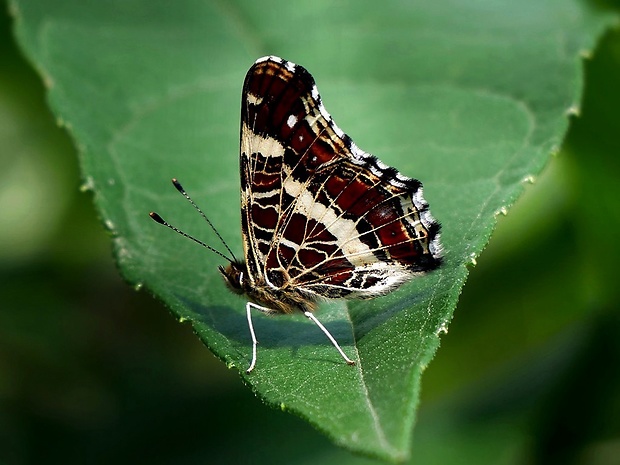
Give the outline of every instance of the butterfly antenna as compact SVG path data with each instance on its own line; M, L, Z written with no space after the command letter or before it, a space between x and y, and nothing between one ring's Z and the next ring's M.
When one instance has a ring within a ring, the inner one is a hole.
M220 256L232 263L234 261L219 251L190 235L173 226L164 220L160 215L155 212L150 212L149 215L156 222L165 226L179 234L185 237L190 239L195 242ZM233 257L234 260L234 254Z
M172 182L174 186L191 204L199 213L208 224L233 258L234 261L238 261L237 260L234 254L215 227L201 209L197 205L193 200L186 192L180 183L176 178L172 178ZM195 239L190 236L185 235L188 237L195 240ZM208 248L212 250L209 246Z

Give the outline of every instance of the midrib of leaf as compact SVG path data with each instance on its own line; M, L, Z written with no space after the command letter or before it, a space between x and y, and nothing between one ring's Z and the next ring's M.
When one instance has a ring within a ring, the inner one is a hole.
M382 425L371 398L365 379L362 357L358 347L355 329L355 326L350 316L350 310L348 305L346 308L346 316L351 328L356 356L357 361L356 365L358 369L364 396L370 414L372 418L375 431L380 444L391 454L397 454L392 445L388 442Z

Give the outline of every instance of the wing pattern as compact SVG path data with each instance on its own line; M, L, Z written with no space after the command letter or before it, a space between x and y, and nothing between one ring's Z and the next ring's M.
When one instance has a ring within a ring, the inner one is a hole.
M437 268L441 262L441 248L439 240L439 225L433 218L423 197L421 182L405 176L359 148L334 122L324 107L312 76L302 67L277 57L266 57L257 61L246 76L242 98L240 169L241 173L242 227L249 278L254 286L265 286L279 292L296 292L309 298L371 298L388 292L417 274Z

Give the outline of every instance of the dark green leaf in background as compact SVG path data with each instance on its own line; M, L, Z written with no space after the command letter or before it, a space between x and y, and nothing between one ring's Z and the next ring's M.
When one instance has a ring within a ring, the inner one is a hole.
M222 359L244 371L252 351L241 300L227 292L217 272L218 257L154 224L146 214L155 209L171 222L216 247L217 240L168 182L177 176L240 256L238 138L240 89L245 71L258 56L275 53L306 67L314 74L329 112L358 145L407 175L422 179L434 215L442 222L447 263L440 271L414 281L388 297L367 302L339 302L323 306L318 316L359 363L353 368L344 365L322 334L303 318L256 318L255 327L260 341L258 367L246 380L265 401L301 415L343 446L378 457L399 460L408 455L421 377L445 332L468 270L486 243L497 218L538 175L552 152L558 152L568 124L568 114L578 110L582 88L582 59L611 18L590 3L577 1L511 1L386 3L344 2L169 2L137 1L100 2L14 0L11 4L19 40L48 87L51 107L73 136L80 153L85 189L93 191L99 213L114 239L115 253L124 277L138 287L145 286L165 301L180 320L190 322L200 338Z

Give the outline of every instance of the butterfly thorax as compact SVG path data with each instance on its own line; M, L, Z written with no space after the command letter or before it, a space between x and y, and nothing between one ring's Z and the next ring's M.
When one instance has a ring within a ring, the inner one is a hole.
M245 261L233 261L225 268L220 265L219 270L223 277L228 288L234 293L240 295L245 295L252 301L265 308L264 313L271 314L287 314L292 313L298 310L303 312L308 311L312 312L316 310L317 304L313 299L308 296L304 295L295 289L289 286L281 287L276 287L272 284L270 285L264 278L252 279L249 272Z

